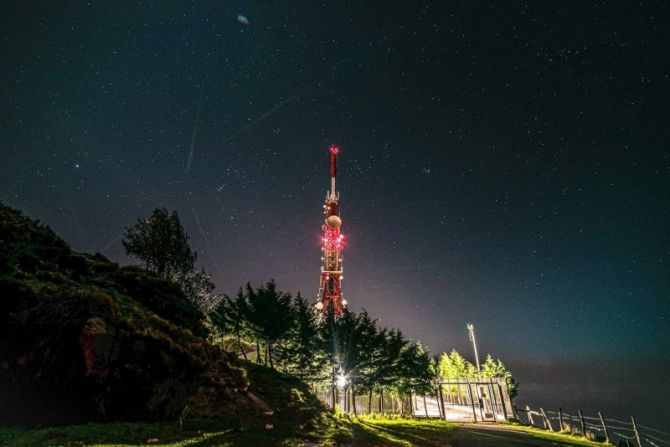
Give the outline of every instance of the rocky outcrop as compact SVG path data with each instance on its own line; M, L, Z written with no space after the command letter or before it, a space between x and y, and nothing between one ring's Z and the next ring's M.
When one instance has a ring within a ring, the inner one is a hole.
M0 402L0 421L4 424L32 425L75 422L89 420L175 419L181 417L224 417L239 418L242 414L267 411L267 405L248 392L249 382L245 369L234 356L207 342L203 316L185 297L177 287L136 267L120 267L99 254L91 255L75 252L48 228L0 204Z

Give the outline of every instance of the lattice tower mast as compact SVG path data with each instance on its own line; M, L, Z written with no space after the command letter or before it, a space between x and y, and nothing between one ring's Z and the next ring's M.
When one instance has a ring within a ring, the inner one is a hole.
M343 277L342 260L342 252L344 245L344 238L341 232L342 221L339 215L339 194L336 190L337 156L340 149L336 146L330 146L330 167L331 189L327 192L324 207L325 220L322 229L323 233L321 241L322 257L323 264L321 268L319 292L317 299L316 308L324 313L331 305L336 316L341 316L347 303L342 297L341 281Z

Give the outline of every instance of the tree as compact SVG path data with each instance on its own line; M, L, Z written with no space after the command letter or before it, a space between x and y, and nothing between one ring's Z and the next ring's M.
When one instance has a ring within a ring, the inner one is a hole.
M438 366L441 377L446 379L469 378L475 378L477 374L476 367L462 357L455 349L449 354L444 353L440 359L439 366Z
M155 209L149 217L137 221L132 227L126 228L124 235L123 244L127 255L144 260L146 268L161 277L172 281L178 284L186 296L206 315L213 312L223 297L212 293L215 287L211 280L211 275L203 269L194 272L194 265L197 258L197 252L192 252L188 242L188 236L180 222L176 211L169 212L165 207Z
M188 236L181 224L176 211L169 212L165 207L155 209L149 217L140 219L131 227L126 228L122 242L128 256L134 257L143 260L146 268L161 277L179 282L193 269L197 254L192 252L188 243Z
M245 303L242 309L250 330L256 335L257 339L265 341L265 363L274 369L273 358L273 345L286 336L292 324L291 296L276 290L276 282L272 280L255 290L251 286L249 282L246 287Z
M495 362L489 353L482 367L482 377L499 378L504 379L507 385L510 398L515 398L518 394L519 383L514 378L511 372L507 370L505 366L499 358Z
M412 394L417 395L421 395L432 394L433 388L433 375L431 365L432 361L428 351L419 343L410 343L402 352L399 360L398 367L400 374L396 385L400 394L408 395L411 407L412 403ZM412 413L413 409L410 407L408 412Z
M223 299L223 295L217 295L212 293L215 288L215 286L211 280L211 275L202 268L200 271L192 272L187 273L183 278L180 285L185 295L206 315L208 315L215 311Z
M292 314L293 318L292 325L278 351L283 368L287 372L304 380L314 381L324 379L327 373L326 366L329 361L319 336L319 326L311 305L298 293L292 304Z
M236 348L245 360L248 360L247 353L253 350L247 348L246 336L249 331L246 322L246 299L242 288L239 289L234 300L224 294L221 301L217 305L216 309L212 312L210 316L214 325L224 337L227 335L234 335Z
M363 391L369 391L371 401L371 394L376 385L377 373L382 355L382 341L379 335L380 332L376 325L376 321L371 319L367 311L363 311L358 317L356 333L358 356L358 361L356 379L355 385Z

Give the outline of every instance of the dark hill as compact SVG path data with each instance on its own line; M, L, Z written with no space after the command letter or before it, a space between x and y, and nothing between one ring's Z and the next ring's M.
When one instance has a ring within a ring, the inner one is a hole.
M287 392L284 400L273 399L288 382L277 373L254 370L260 385L251 384L244 366L232 355L206 341L202 315L176 286L136 267L120 267L99 254L91 255L75 252L48 228L0 204L0 403L0 425L30 425L67 423L91 420L153 420L186 417L223 417L241 420L272 409L276 415L301 408L316 415L323 410L302 383L290 381L291 386L300 389L298 393Z

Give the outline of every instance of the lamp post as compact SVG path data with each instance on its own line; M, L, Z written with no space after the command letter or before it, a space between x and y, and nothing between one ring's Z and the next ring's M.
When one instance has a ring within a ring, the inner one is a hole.
M347 376L341 368L340 368L337 375L335 377L335 384L338 390L341 390L341 393L339 393L339 403L341 411L347 412L346 408L347 396L346 388L349 381Z
M480 364L479 360L477 346L474 331L474 327L471 323L467 324L467 328L469 332L469 340L472 342L475 356L478 375L481 373Z
M467 327L469 334L469 339L473 345L476 363L477 369L477 378L478 382L481 380L481 372L476 341L474 330L474 326L468 322ZM478 383L477 390L478 397L480 410L480 415L483 421L483 392L482 388Z

